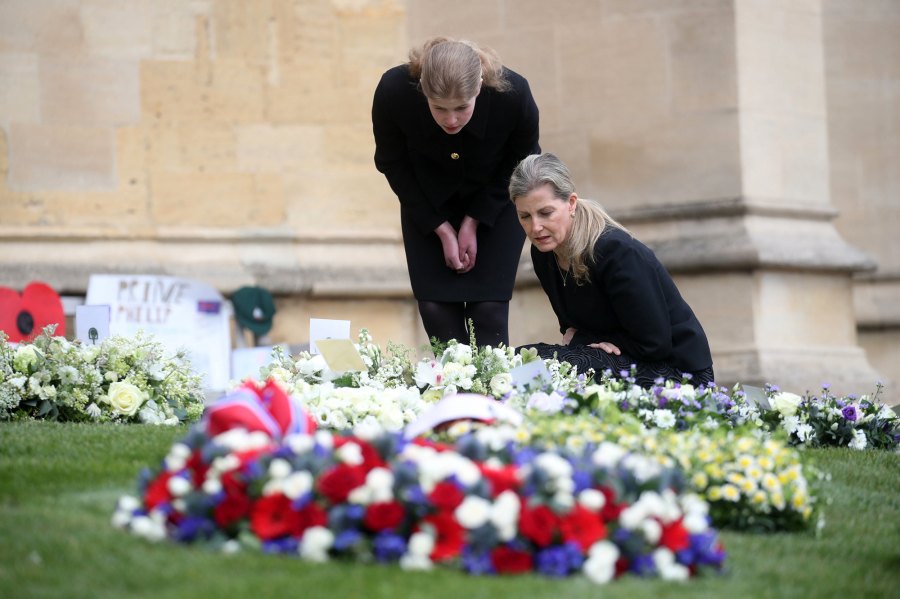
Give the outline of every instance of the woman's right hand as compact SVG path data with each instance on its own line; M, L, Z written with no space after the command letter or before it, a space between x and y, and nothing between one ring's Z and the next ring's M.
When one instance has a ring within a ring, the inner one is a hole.
M460 260L459 253L459 248L456 230L453 227L449 222L445 221L434 230L441 242L446 266L451 269L457 272L463 271L466 265Z
M569 327L563 336L561 344L564 345L569 345L576 332L576 329L572 327Z

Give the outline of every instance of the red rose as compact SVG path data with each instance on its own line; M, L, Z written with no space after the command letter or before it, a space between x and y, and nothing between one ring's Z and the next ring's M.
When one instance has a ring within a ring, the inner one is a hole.
M292 532L293 535L299 537L309 528L317 526L326 527L328 518L327 513L321 506L313 502L309 502L297 512L298 516L297 526Z
M292 509L291 500L281 493L262 497L252 505L250 517L251 530L262 540L270 540L291 535L300 525L298 512Z
M615 491L607 487L599 487L599 489L604 496L606 501L600 513L604 522L613 522L618 520L620 514L628 506L626 503L618 504L615 502L616 496Z
M659 544L675 552L686 549L690 546L689 533L684 527L681 518L675 522L667 525L662 525L662 533Z
M606 528L600 516L581 506L576 505L569 514L563 517L560 526L563 539L567 542L574 542L580 546L583 552L587 552L594 543L606 537L607 533Z
M544 505L539 505L534 508L528 508L523 505L520 515L519 528L519 532L526 538L530 540L540 547L546 547L550 545L553 540L554 534L557 530L560 523L560 519L551 509Z
M345 502L350 492L354 489L364 484L366 477L366 469L362 466L350 466L341 464L333 467L322 475L319 479L318 484L318 489L321 494L333 504L337 504Z
M453 483L448 481L444 481L437 484L428 496L431 503L440 511L452 511L461 504L464 499L464 495L460 489Z
M491 551L491 561L497 573L503 574L506 573L520 573L531 572L533 565L532 555L526 551L517 550L506 546L499 546Z
M368 506L363 519L363 524L370 530L376 532L395 529L403 520L405 513L403 506L394 500L389 502L375 503Z
M479 467L484 477L489 481L491 489L491 495L495 498L505 491L510 490L517 490L521 483L518 468L514 465L508 465L501 468L492 468L481 464Z
M434 527L436 533L435 546L429 557L434 561L442 561L459 557L464 541L464 528L456 521L451 512L439 512L428 516L422 520L423 524L429 524Z
M201 451L198 450L193 452L187 462L186 467L192 474L192 484L196 487L200 487L206 478L207 473L210 467L209 464L204 463Z
M172 499L171 495L168 489L168 483L174 474L168 471L164 471L153 481L146 488L144 499L144 506L149 511L153 509L159 505Z
M217 504L213 511L213 516L216 523L223 528L227 528L246 517L250 512L251 506L251 502L248 496L242 492L226 492L224 499Z

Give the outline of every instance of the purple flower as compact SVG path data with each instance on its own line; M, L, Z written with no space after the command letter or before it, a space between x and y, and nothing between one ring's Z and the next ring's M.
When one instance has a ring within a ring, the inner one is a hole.
M652 555L643 554L637 555L632 559L629 569L634 573L640 576L654 575L656 572L656 566Z
M461 554L461 563L463 568L467 573L476 575L491 574L496 574L491 561L489 552L485 551L481 552L475 551L471 546L465 545Z
M376 559L381 562L386 562L397 561L406 551L407 544L403 537L393 533L385 532L377 535L374 539L373 544L373 548Z
M215 532L215 527L214 523L206 518L194 516L188 516L179 522L174 537L177 541L190 542L194 540L198 537L207 538Z
M842 409L842 413L845 419L852 422L856 421L858 417L858 412L856 406L851 404L852 405L848 405Z
M344 551L355 545L362 537L360 531L353 529L347 529L336 535L333 545L334 550L339 551Z
M536 570L542 574L555 577L563 577L580 568L583 562L583 557L579 548L575 543L568 543L559 546L555 546L536 552L535 559Z
M299 542L297 538L288 536L283 538L264 541L261 546L261 550L265 553L274 554L292 554L298 551Z

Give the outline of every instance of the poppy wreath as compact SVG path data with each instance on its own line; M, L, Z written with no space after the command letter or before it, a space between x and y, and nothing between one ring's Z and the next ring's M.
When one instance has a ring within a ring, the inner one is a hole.
M21 293L8 287L0 287L0 331L5 332L10 342L18 343L31 340L42 332L45 326L56 324L55 335L65 336L65 317L61 300L57 292L44 282L30 282Z

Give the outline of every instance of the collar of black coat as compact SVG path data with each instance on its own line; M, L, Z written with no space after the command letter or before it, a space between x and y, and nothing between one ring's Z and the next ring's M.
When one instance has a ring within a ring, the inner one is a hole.
M491 104L494 91L484 85L481 91L476 98L476 105L471 119L466 125L457 135L461 135L467 132L479 139L484 139L486 135ZM436 137L440 135L448 136L432 117L426 98L422 94L424 109L423 118L425 121L423 130L427 132L429 137Z

